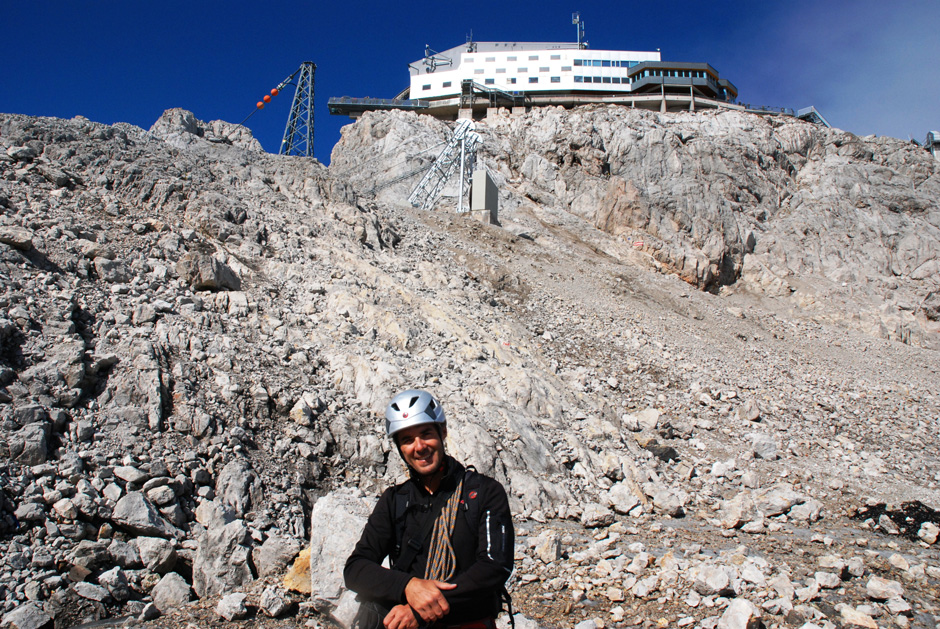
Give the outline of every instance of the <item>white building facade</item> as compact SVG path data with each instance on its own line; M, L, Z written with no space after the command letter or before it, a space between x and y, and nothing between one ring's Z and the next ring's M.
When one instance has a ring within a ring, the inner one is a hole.
M410 64L410 99L431 100L456 97L460 95L462 81L470 80L486 89L523 93L582 92L628 93L632 90L627 70L643 62L659 62L660 52L598 50L582 49L571 43L556 43L474 42L426 57Z

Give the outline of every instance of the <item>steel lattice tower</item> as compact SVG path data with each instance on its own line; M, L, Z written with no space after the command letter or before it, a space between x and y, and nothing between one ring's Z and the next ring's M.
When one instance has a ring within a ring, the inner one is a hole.
M290 112L280 148L279 154L286 155L297 155L307 157L313 157L314 135L314 74L317 66L312 62L307 61L302 63L297 72L287 80L297 77L296 88Z

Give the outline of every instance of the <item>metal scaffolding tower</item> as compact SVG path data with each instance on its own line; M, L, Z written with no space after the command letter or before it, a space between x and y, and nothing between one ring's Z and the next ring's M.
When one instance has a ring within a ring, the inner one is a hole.
M474 123L470 120L464 119L459 121L449 142L410 195L409 202L415 207L430 210L446 183L460 165L461 173L458 211L462 211L465 184L468 170L472 170L477 145L481 140L481 136L474 131Z
M302 63L300 67L277 87L278 92L297 77L296 88L290 112L280 148L279 154L312 157L314 144L314 74L317 66L312 62L307 61Z

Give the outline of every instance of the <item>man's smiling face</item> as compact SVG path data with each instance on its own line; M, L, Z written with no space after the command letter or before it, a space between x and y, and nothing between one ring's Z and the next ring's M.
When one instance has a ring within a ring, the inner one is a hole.
M440 432L435 424L419 424L402 430L395 435L396 439L405 462L420 476L429 476L439 471L444 461L444 450L442 436L444 429Z

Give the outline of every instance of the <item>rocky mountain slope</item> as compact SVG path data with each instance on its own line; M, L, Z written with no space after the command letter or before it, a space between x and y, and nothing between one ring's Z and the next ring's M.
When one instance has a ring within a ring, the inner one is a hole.
M621 108L589 108L498 117L481 123L481 161L501 184L499 228L453 214L444 198L436 212L413 211L405 200L415 177L388 182L433 159L449 125L407 113L369 114L345 130L328 169L312 160L265 155L244 128L171 109L148 132L131 126L0 115L0 430L0 596L4 626L65 626L108 616L158 617L153 626L180 626L233 595L247 594L254 623L284 614L292 600L280 580L310 532L312 508L346 492L369 497L403 473L383 433L380 411L393 391L412 386L430 388L448 405L451 452L507 484L520 533L515 591L525 622L553 626L716 625L760 613L766 627L806 621L933 625L938 578L935 508L940 507L938 453L937 275L940 163L905 143L730 112L662 115ZM314 625L327 622L334 599L300 607ZM895 509L913 499L927 505L908 523ZM890 504L857 521L848 518L869 502ZM226 618L239 617L238 604L221 609Z

